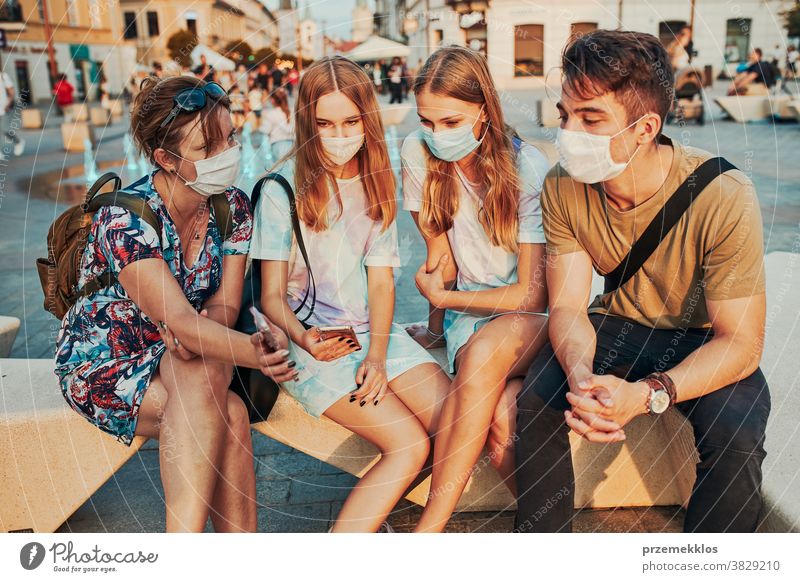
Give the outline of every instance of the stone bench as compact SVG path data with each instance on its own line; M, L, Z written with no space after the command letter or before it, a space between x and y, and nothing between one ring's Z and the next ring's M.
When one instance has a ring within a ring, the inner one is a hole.
M694 467L697 459L691 427L678 411L671 410L661 418L640 417L626 428L626 442L607 445L593 444L570 433L576 482L575 507L602 508L629 506L682 505L688 500L694 480ZM282 391L267 422L256 424L253 428L278 441L293 447L356 476L361 476L378 459L378 452L372 445L344 428L326 419L317 420L307 414L290 396ZM486 457L482 456L458 506L459 510L478 511L496 511L516 508L515 502ZM407 496L409 500L424 506L430 486L430 476ZM602 278L594 275L592 297L602 291ZM443 367L445 363L444 348L431 351Z
M0 316L0 358L6 358L10 355L12 347L20 326L20 321L18 318L9 316Z
M85 152L85 140L88 139L93 146L96 144L94 133L90 124L86 121L76 121L72 122L65 122L61 124L61 131L63 147L66 152Z
M106 126L111 123L112 118L110 109L106 109L102 107L91 107L89 115L90 123L94 126Z
M627 506L682 505L688 499L693 481L696 458L691 428L677 411L670 411L657 421L646 417L638 418L626 430L628 439L623 443L608 445L592 444L571 433L576 482L575 507L603 508ZM378 452L371 444L344 428L325 418L317 420L306 413L298 403L282 391L267 421L253 425L254 429L270 437L356 476L362 476L379 458ZM494 511L515 509L515 501L485 456L479 460L476 470L457 508L463 511ZM430 476L406 497L411 501L424 506L430 486ZM443 364L445 350L436 350L434 355Z
M793 98L788 95L741 95L739 96L728 96L715 98L715 102L735 121L741 123L770 119L774 118L783 120L796 118L796 111L792 102Z
M39 109L32 107L27 107L22 110L21 122L24 129L41 129L43 126L43 118L42 113Z
M53 532L132 456L147 439L139 438L128 448L82 419L62 399L50 360L0 360L0 485L0 531ZM796 416L800 406L800 378L793 360L800 349L800 254L774 253L767 256L768 304L766 343L762 366L771 386L772 410L767 435L763 488L766 504L762 531L800 531L800 433ZM696 456L690 427L680 414L672 410L658 419L639 417L626 430L628 437L624 443L598 446L571 435L576 482L576 506L593 508L685 504L693 484ZM263 434L358 476L377 460L377 452L372 445L327 419L313 419L292 399L282 392L268 421L253 426ZM514 508L514 502L490 465L483 458L460 503L460 510L505 510ZM429 478L407 496L411 500L424 505L429 484ZM442 361L441 349L435 355Z
M776 252L766 255L767 291L767 310L765 343L761 366L769 382L772 408L766 434L765 446L767 453L763 466L763 491L766 502L766 511L761 527L761 531L782 532L800 532L800 424L797 419L800 408L800 371L796 363L800 348L800 254L784 252Z
M71 409L61 395L53 368L53 360L0 359L0 477L0 531L9 532L20 531L53 532L65 521L135 453L147 439L138 436L131 447L124 446L86 421Z

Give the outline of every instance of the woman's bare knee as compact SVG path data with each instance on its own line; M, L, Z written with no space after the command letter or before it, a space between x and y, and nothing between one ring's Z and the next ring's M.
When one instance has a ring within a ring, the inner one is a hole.
M249 442L251 438L249 416L247 408L242 400L232 392L228 392L227 409L229 433L229 438L240 445Z

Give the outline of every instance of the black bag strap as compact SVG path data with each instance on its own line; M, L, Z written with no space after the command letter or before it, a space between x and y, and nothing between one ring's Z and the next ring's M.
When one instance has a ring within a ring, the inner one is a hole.
M251 200L252 207L254 212L260 196L263 185L267 180L275 181L283 188L289 200L291 221L298 247L309 275L309 285L299 306L292 311L297 315L306 306L310 295L311 301L308 314L299 322L305 323L313 313L316 302L316 284L302 235L296 207L296 202L293 190L287 179L279 173L271 173L258 180L253 189ZM254 277L258 271L258 262L254 258L253 263Z
M699 195L719 175L736 168L724 158L714 157L700 164L696 169L675 191L641 235L634 243L628 254L614 270L605 275L604 293L610 293L625 284L643 265Z

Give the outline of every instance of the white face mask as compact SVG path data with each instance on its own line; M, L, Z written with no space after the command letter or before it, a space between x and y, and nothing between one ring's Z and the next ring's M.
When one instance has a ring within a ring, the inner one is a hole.
M209 197L223 192L232 186L238 177L241 158L241 149L239 145L230 148L215 156L195 161L187 160L173 152L169 152L183 160L194 164L197 176L194 181L188 181L178 174L183 179L185 184L204 197Z
M327 137L321 136L322 147L330 163L335 166L342 166L352 159L363 145L365 138L365 134L361 134L347 137Z
M615 162L612 157L610 148L612 139L625 131L640 121L644 115L612 136L591 134L583 131L575 131L558 128L556 146L559 153L559 161L561 165L574 180L584 183L593 184L613 179L623 172L639 150L639 145L628 162Z

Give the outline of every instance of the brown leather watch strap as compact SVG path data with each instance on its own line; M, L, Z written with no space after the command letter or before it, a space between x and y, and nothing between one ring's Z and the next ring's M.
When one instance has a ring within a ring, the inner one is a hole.
M675 405L677 398L677 390L670 376L663 372L655 372L648 375L647 378L651 378L659 382L667 392L670 398L670 406Z

